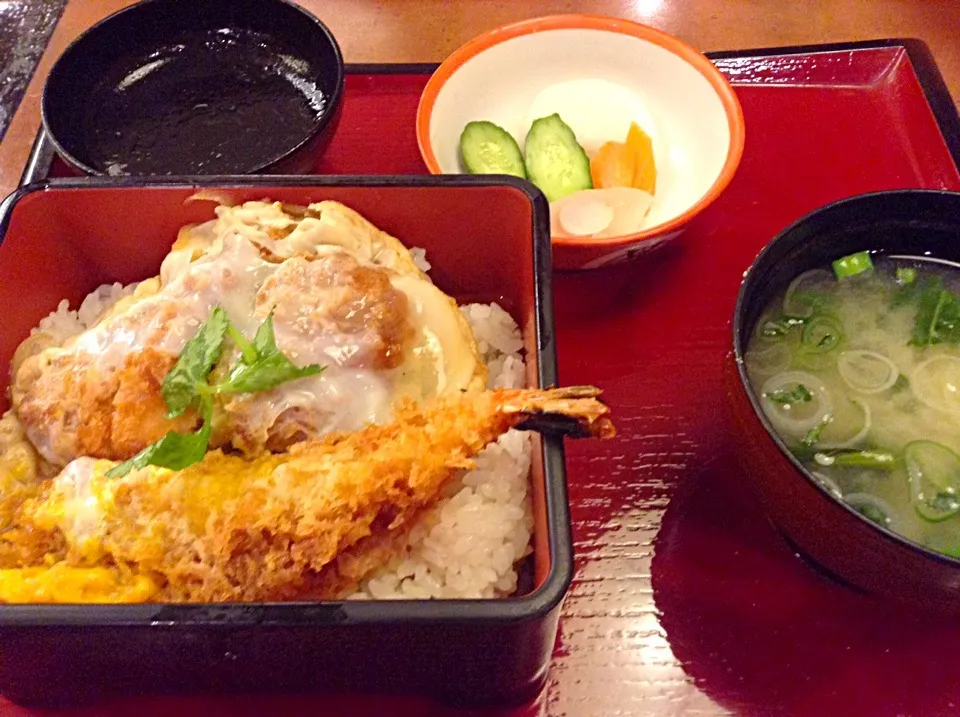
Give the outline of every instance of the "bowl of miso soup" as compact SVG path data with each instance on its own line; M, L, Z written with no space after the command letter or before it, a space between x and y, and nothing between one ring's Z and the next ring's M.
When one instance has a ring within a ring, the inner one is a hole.
M960 612L960 194L940 191L904 190L862 195L831 204L802 218L770 241L747 271L738 296L733 324L734 349L728 372L738 451L748 480L754 483L770 520L795 549L831 575L855 587L932 608Z

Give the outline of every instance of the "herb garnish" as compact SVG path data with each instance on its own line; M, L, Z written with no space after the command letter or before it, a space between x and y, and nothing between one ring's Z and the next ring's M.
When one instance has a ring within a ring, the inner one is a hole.
M901 307L913 303L917 304L917 312L911 344L920 347L943 343L960 344L960 295L945 288L941 277L935 275L913 280L901 287L895 295L893 301L893 308Z
M180 470L200 461L206 453L211 435L212 413L212 403L208 397L202 400L201 412L203 423L200 429L194 433L184 434L171 431L158 441L144 449L130 459L111 468L105 475L110 478L122 477L131 471L150 465L168 468L174 470Z
M832 414L827 413L823 417L816 426L815 426L808 431L801 440L802 445L808 447L813 447L820 439L822 433L828 424L832 422L833 418Z
M208 320L200 326L197 332L185 345L176 363L163 380L161 392L168 409L167 418L174 418L183 414L185 410L195 403L198 396L197 389L198 385L206 383L209 374L220 358L225 333L230 325L223 309L218 306L214 308Z
M291 380L318 374L323 369L318 365L311 365L301 368L293 364L278 348L275 341L272 312L257 331L252 343L246 341L242 334L230 325L228 333L241 350L241 360L234 366L226 380L211 387L212 393L248 393L264 391Z
M903 374L899 374L896 380L891 388L893 393L901 392L909 387L909 381Z
M809 389L804 384L797 384L795 388L790 389L786 388L782 388L767 392L762 395L775 403L787 406L802 403L806 403L812 400L813 396Z
M808 320L803 318L788 316L783 316L779 318L766 321L761 328L761 334L765 337L771 338L783 336L789 333L796 328L804 326Z
M176 418L190 408L197 408L202 418L201 427L193 433L183 434L172 431L128 460L115 466L106 473L107 477L121 477L131 471L152 465L180 470L201 460L208 449L212 428L214 395L228 393L252 393L268 390L288 381L320 373L324 368L315 364L300 368L293 364L276 346L272 312L258 329L251 343L230 322L225 312L218 306L213 309L209 318L186 344L176 363L164 379L161 392L168 410L167 418ZM209 376L221 355L226 335L240 348L241 356L224 381L210 385Z
M913 340L915 345L922 346L939 343L957 343L960 339L960 296L942 287L941 279L936 276L936 281L930 282L929 287L921 292Z

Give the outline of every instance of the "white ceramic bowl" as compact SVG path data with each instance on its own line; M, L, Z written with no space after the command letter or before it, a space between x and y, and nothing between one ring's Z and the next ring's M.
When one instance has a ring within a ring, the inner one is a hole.
M742 154L744 142L743 114L731 86L706 57L673 36L639 24L604 16L562 15L535 19L496 29L469 42L447 58L427 84L418 107L417 136L423 159L432 173L462 173L458 142L464 126L472 120L490 120L510 132L521 146L531 123L531 104L542 89L561 82L591 79L614 83L623 93L633 118L653 138L657 177L656 196L641 232L608 239L554 237L554 263L557 268L582 269L622 261L676 236L696 214L718 197L731 180ZM630 121L610 127L612 136L586 138L573 119L565 117L588 152L597 148L597 139L623 141ZM603 125L603 108L598 106L594 125Z

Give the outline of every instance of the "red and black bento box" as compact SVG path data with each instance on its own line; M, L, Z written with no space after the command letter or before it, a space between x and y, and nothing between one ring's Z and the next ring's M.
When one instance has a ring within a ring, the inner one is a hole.
M501 599L373 601L249 604L0 605L0 693L21 703L73 702L108 693L227 689L312 689L419 692L457 701L510 701L528 698L543 685L555 641L560 605L572 577L572 552L562 438L535 438L531 478L535 524L527 584L516 596ZM5 390L8 364L19 341L65 297L75 304L101 283L119 281L127 284L156 274L181 225L213 218L212 202L184 202L200 188L215 188L237 202L267 198L301 205L330 198L343 202L404 243L426 249L434 283L460 301L497 301L518 321L523 334L529 387L556 385L557 373L550 277L550 242L546 199L528 183L506 178L335 176L140 180L124 179L50 180L21 188L0 204L0 304L6 307L0 331L0 362Z

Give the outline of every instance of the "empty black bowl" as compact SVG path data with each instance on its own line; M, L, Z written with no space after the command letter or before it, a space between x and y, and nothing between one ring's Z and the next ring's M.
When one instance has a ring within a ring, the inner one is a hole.
M811 213L780 233L764 248L745 275L737 301L733 324L733 352L727 365L727 387L736 427L734 435L745 471L743 477L753 483L771 520L792 545L829 573L856 587L925 607L960 613L960 561L922 546L872 522L832 494L793 456L763 413L758 392L750 385L743 361L749 338L765 306L803 271L830 266L831 261L863 250L960 262L960 194L940 191L905 190L875 193L842 200Z
M61 157L78 172L99 175L161 175L275 173L307 173L335 130L342 101L344 76L342 54L331 32L316 18L287 0L144 0L101 21L70 45L52 68L42 96L42 121Z

